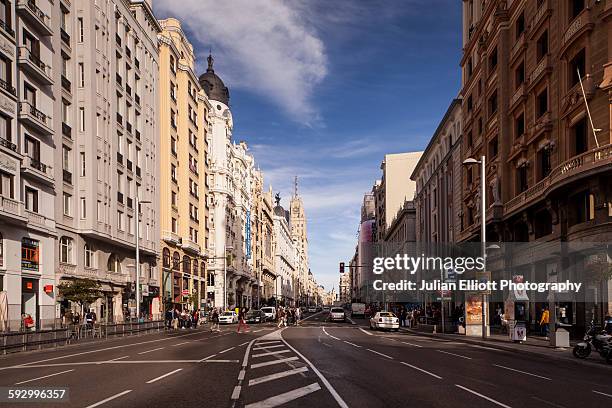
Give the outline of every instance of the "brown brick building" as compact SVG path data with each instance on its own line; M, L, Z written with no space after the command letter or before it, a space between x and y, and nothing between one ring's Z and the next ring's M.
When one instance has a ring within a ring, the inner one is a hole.
M572 0L564 1L542 0L463 0L462 110L463 124L462 158L487 156L487 242L509 242L560 241L612 242L612 151L610 132L612 92L612 0ZM460 242L480 240L479 191L480 182L478 167L463 169L463 206L459 213L461 220ZM611 313L607 287L597 296L599 305L592 307L587 303L570 305L573 322L581 326L588 317ZM579 80L579 70L593 122L591 126ZM530 309L533 318L537 314L538 305ZM526 277L533 272L526 264Z

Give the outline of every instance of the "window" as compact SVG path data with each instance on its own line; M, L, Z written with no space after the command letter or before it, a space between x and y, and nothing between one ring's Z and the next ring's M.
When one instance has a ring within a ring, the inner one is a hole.
M177 193L174 191L172 191L171 194L171 204L172 206L176 206L177 204Z
M468 147L472 147L473 145L473 138L472 131L469 131L467 135L467 143Z
M1 171L0 172L0 196L10 198L14 198L14 175Z
M539 61L545 56L548 54L549 47L548 32L549 31L544 31L540 36L537 41L536 45L537 57L537 61Z
M170 55L170 68L172 72L176 74L176 61L174 56L172 55Z
M79 107L79 128L80 132L85 132L85 108L83 107Z
M172 231L173 233L177 233L178 229L178 222L176 218L172 218L171 225Z
M515 88L519 87L524 83L525 79L525 66L524 62L520 62L522 63L519 65L515 71Z
M469 167L467 168L466 169L466 175L467 185L470 186L473 184L473 178L472 169L473 168Z
M85 152L81 152L79 153L80 159L80 175L81 177L85 177L86 175L86 157Z
M26 209L33 212L38 213L38 191L34 189L29 187L25 187L25 194L26 200L25 205Z
M545 114L548 110L548 91L546 87L541 93L539 93L536 99L536 117L538 118Z
M522 14L517 18L515 25L516 38L518 39L525 30L525 22L524 13L520 13Z
M171 110L171 126L175 129L177 128L176 121L176 112L173 110Z
M0 234L0 266L3 266L3 237L1 233Z
M78 41L79 43L83 43L84 39L84 22L82 17L79 17L77 20L78 37Z
M94 253L91 247L87 244L85 244L84 247L84 266L90 268L91 268L95 267L94 262Z
M176 102L176 86L171 80L170 85L170 96L172 100Z
M0 52L0 79L5 90L10 90L12 83L12 68L11 70L12 65L11 61L2 54Z
M470 57L467 62L467 68L466 68L468 80L472 75L473 73L473 65L472 58Z
M525 120L524 113L521 113L515 120L515 139L519 138L524 135L525 129Z
M180 256L178 252L174 252L173 257L173 262L172 269L178 271L180 267Z
M62 160L63 166L63 170L70 171L71 171L71 158L70 160L71 150L67 146L63 146L63 150L62 148L63 154Z
M176 182L177 181L176 176L176 166L173 164L171 164L171 177L172 181Z
M80 219L86 219L86 198L82 197L81 199L80 197Z
M550 174L552 169L551 162L551 150L549 147L545 147L538 152L539 171L540 175L540 180L546 177Z
M467 99L467 108L468 112L471 112L473 108L473 100L472 95L469 95Z
M489 71L491 73L496 69L498 61L498 57L497 48L495 48L492 52L488 59Z
M524 164L517 168L517 187L518 193L522 193L528 189L528 179L527 166L528 165Z
M84 63L80 62L78 64L78 75L79 87L82 88L84 87L85 76Z
M173 137L171 137L171 151L172 155L176 157L177 155L177 140Z
M489 143L489 160L494 159L498 154L498 139L496 135Z
M119 259L116 254L111 254L109 257L107 264L107 270L111 272L120 273L121 273L121 265Z
M489 116L491 116L497 113L498 107L498 99L497 90L495 90L491 96L489 98Z
M36 89L28 84L24 82L24 98L32 107L36 107Z
M589 193L588 191L584 191L569 198L568 223L571 226L594 219L595 215L595 204L594 195Z
M67 237L61 237L60 242L60 262L65 263L69 263L69 264L73 263L72 259L72 255L73 241L71 238Z
M1 138L5 140L10 141L12 140L11 133L11 118L2 114L0 114L0 138Z
M585 0L570 0L570 21L577 17L582 11L585 7Z
M127 224L128 230L128 234L133 235L134 235L134 219L132 216L128 215L128 220Z
M11 26L11 4L10 0L0 0L0 20L5 23L4 24L5 28L10 28Z
M568 77L569 75L569 86L570 88L579 83L581 77L584 77L586 70L585 49L582 49L573 57L568 66L569 68Z
M72 206L72 198L71 194L63 193L63 214L67 216L71 216L72 214L71 208Z
M588 150L588 129L586 119L586 117L584 117L575 124L570 128L572 146L570 146L572 151L573 155L578 155L583 153Z
M24 270L28 270L39 271L39 241L24 237L22 240L21 268Z
M40 162L40 142L26 134L24 138L25 142L25 151L26 155L35 161Z
M190 273L191 269L191 259L187 256L185 255L183 258L183 273Z
M162 263L164 268L169 268L170 266L170 252L168 248L164 248L162 252Z

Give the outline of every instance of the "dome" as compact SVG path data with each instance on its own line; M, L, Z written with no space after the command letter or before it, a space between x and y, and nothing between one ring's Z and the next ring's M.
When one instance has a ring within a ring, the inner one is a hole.
M208 57L208 67L205 73L200 76L199 79L200 84L206 93L209 99L221 102L228 106L229 106L229 91L219 76L215 74L213 67L214 60L211 54Z

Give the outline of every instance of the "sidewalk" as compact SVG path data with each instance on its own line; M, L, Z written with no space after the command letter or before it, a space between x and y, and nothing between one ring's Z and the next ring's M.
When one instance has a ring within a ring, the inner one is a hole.
M460 334L447 334L425 332L401 327L400 331L407 333L428 337L453 341L460 341L467 344L499 350L515 353L518 352L532 356L536 356L544 358L554 358L576 363L598 364L596 365L612 368L612 365L607 364L600 356L597 352L592 353L588 359L582 360L575 358L572 353L572 349L576 342L571 340L570 344L570 348L561 349L550 346L549 341L537 336L531 337L527 337L527 341L522 343L516 343L511 341L507 335L495 334L490 335L486 340L475 337L470 337Z

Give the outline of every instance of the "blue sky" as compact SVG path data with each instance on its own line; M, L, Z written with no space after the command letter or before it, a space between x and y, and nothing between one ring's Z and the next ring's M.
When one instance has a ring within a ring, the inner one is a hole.
M230 89L230 103L234 118L234 138L248 142L268 184L283 197L286 206L293 189L293 176L299 176L299 190L305 202L308 221L311 270L327 290L338 286L338 262L350 260L354 251L362 196L380 176L380 163L385 153L423 150L460 85L459 61L461 52L461 2L452 0L259 0L236 0L224 2L208 0L154 0L154 8L157 18L178 17L194 47L198 61L198 73L203 72L209 48L213 50L216 71Z

